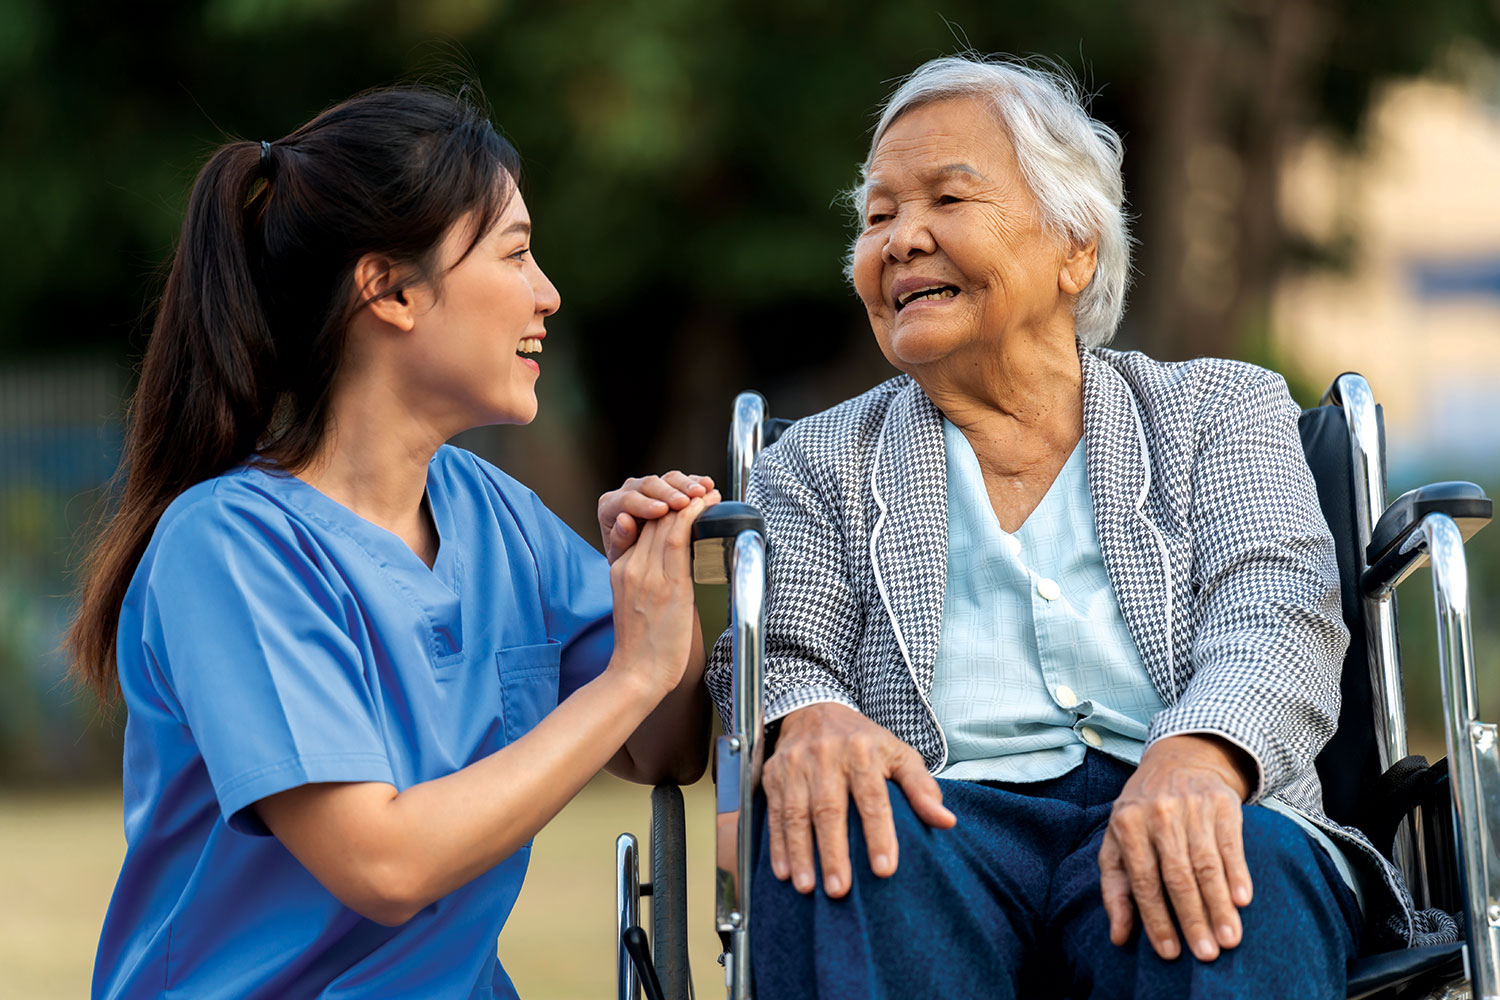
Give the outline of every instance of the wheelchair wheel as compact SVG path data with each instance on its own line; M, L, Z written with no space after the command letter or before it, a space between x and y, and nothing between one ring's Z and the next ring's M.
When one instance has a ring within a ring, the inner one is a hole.
M652 791L651 882L651 906L653 957L655 967L667 1000L692 1000L693 993L688 953L685 826L683 799L680 789L674 785L658 785Z

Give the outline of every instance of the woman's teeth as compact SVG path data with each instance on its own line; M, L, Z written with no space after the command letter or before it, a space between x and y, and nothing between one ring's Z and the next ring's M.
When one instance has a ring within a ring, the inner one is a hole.
M950 285L934 286L908 293L900 298L897 303L897 312L916 301L927 299L934 299L938 300L951 298L958 294L958 289Z
M542 338L526 338L521 340L517 349L517 354L524 354L539 353L543 350L542 343Z

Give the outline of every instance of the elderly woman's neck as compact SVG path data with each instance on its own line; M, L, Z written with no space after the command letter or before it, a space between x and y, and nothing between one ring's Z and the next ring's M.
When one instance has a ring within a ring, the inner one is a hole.
M1072 448L1082 434L1082 371L1075 343L1031 342L992 352L979 359L945 366L943 370L913 374L944 415L974 441L977 436L997 446L1016 445L1029 452L1038 446Z

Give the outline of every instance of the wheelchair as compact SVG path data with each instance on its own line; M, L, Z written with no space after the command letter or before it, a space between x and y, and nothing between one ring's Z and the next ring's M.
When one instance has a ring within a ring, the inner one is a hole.
M1492 519L1492 501L1473 483L1452 482L1424 485L1387 504L1383 416L1364 377L1348 372L1333 380L1318 406L1302 412L1299 433L1338 552L1343 613L1352 638L1341 674L1342 704L1338 730L1317 759L1327 814L1337 822L1360 828L1403 874L1419 908L1435 907L1457 916L1462 941L1361 956L1350 968L1347 996L1353 998L1500 998L1500 732L1499 726L1479 720L1464 543ZM694 526L694 577L699 584L728 583L734 698L730 731L716 739L716 848L715 915L728 1000L754 998L748 956L754 916L751 893L753 803L765 747L763 686L767 545L763 520L743 499L755 456L793 422L769 417L763 396L745 391L735 400L730 431L728 497ZM659 786L652 792L651 880L640 881L637 838L626 832L617 839L617 997L621 999L692 1000L688 955L682 794L675 786ZM1408 754L1402 674L1396 628L1395 588L1416 570L1429 563L1436 609L1438 656L1447 758L1434 764ZM651 898L652 934L640 927L641 898Z

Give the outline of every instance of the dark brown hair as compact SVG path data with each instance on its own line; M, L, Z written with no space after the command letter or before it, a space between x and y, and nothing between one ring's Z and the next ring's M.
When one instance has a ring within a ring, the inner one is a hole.
M129 414L115 506L85 564L78 612L66 638L75 677L108 702L118 690L115 637L124 596L163 511L185 490L255 456L284 469L296 470L314 456L326 432L331 387L340 364L349 321L369 300L353 283L354 265L368 253L386 255L400 272L389 295L411 282L439 282L437 248L450 227L472 214L477 224L466 255L503 212L518 174L518 156L466 90L455 95L424 87L408 86L369 91L331 108L274 143L232 142L215 151L194 182L178 246L172 261Z

